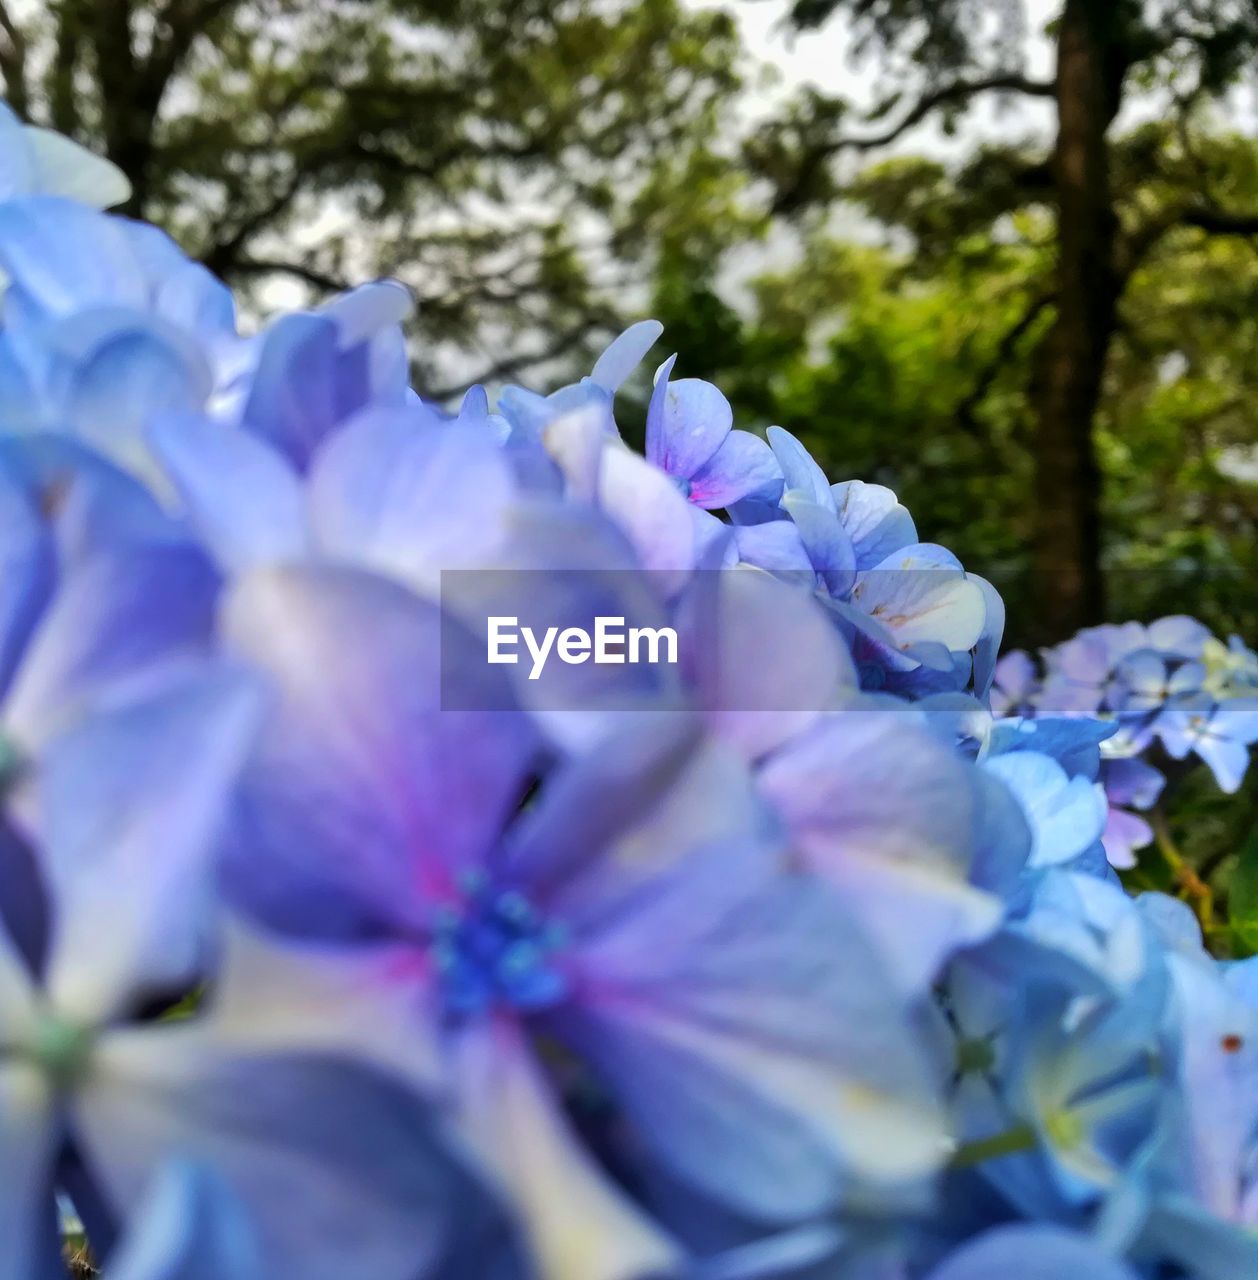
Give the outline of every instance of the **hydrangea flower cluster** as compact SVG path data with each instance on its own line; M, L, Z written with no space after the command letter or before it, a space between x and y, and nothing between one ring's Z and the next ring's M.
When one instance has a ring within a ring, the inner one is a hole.
M997 593L918 532L891 491L857 481L831 486L797 439L738 431L718 389L660 367L646 413L645 457L622 443L619 390L661 335L648 321L617 338L584 380L549 394L473 389L451 414L408 387L404 290L380 282L242 336L230 292L155 229L98 211L117 198L119 176L58 141L51 171L39 140L8 119L0 131L0 266L5 278L0 354L0 1280L60 1277L67 1205L108 1280L1007 1280L1235 1279L1258 1269L1258 964L1219 965L1181 902L1125 893L1106 859L1102 753L1113 727L1089 715L992 718L988 700L1004 619ZM489 663L479 630L488 614L567 622L610 613L679 635L676 664L510 668ZM1130 667L1125 707L1150 712Z
M1025 717L1084 717L1110 723L1112 735L1102 745L1102 780L1111 810L1103 841L1112 865L1125 869L1136 865L1136 851L1152 842L1155 833L1141 813L1155 806L1167 782L1166 772L1156 762L1188 762L1194 757L1208 767L1219 787L1228 794L1238 791L1248 766L1250 748L1258 741L1258 655L1235 636L1225 646L1201 624L1188 617L1172 616L1146 626L1136 623L1090 628L1041 654L1042 666L1023 651L1010 651L998 661L991 701L994 711Z

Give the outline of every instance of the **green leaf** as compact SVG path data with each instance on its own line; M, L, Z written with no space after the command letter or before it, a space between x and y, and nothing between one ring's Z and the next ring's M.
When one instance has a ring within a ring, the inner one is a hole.
M1231 924L1238 958L1258 955L1258 828L1254 829L1245 845L1231 883L1229 899Z

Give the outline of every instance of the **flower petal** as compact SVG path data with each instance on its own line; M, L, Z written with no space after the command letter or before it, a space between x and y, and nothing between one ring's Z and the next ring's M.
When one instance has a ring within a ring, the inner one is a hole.
M220 567L231 574L264 563L300 559L308 546L303 497L298 479L286 458L261 439L244 431L200 418L178 415L159 420L150 432L150 444L178 492L189 521Z
M202 949L213 876L213 841L238 771L251 742L259 709L256 687L235 673L225 672L186 679L164 693L114 713L97 716L60 738L48 752L38 786L40 825L53 906L53 935L46 986L60 1015L95 1022L128 1006L141 994L171 990L194 975Z
M352 569L290 568L259 571L240 580L225 605L223 629L228 648L270 677L279 698L245 782L242 822L229 850L228 871L233 890L274 921L276 911L288 927L313 928L314 912L343 923L363 917L414 924L426 922L434 901L451 892L459 873L476 867L519 802L536 742L532 727L517 711L501 669L486 665L482 649L453 621L394 582Z
M458 1043L455 1073L462 1100L460 1129L471 1147L509 1197L519 1218L539 1280L637 1280L645 1275L671 1274L680 1260L677 1249L611 1181L585 1153L567 1125L518 1029L503 1019L464 1032Z

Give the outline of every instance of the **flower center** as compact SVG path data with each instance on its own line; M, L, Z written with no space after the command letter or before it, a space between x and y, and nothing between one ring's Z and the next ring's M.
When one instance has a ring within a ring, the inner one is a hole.
M533 1013L559 1003L569 992L568 978L555 960L565 941L563 930L540 915L526 897L514 890L504 891L473 885L462 907L444 912L434 926L432 950L440 977L446 1013L457 1019L483 1014L497 1004Z
M23 768L24 762L23 754L12 740L0 731L0 792L6 791L17 779Z
M1062 1109L1049 1114L1045 1119L1044 1128L1051 1141L1057 1146L1064 1149L1071 1149L1081 1145L1087 1136L1084 1121L1076 1112L1068 1109Z
M52 1014L44 1014L37 1020L27 1053L60 1090L70 1088L82 1078L88 1066L93 1046L93 1034L89 1029L66 1022Z
M956 1067L958 1074L964 1075L989 1073L996 1067L996 1051L990 1040L983 1038L961 1039L956 1046Z

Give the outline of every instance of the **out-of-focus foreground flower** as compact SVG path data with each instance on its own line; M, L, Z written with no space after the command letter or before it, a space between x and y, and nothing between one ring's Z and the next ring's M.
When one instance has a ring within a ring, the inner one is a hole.
M719 389L660 364L645 411L645 457L623 443L624 386L662 335L645 321L615 340L584 380L550 393L474 388L451 414L409 388L402 289L382 281L243 335L228 291L157 230L98 211L125 193L102 161L0 118L0 271L0 1090L0 1280L63 1275L61 1209L69 1204L111 1280L422 1280L735 1280L998 1280L1014 1271L1048 1280L1231 1279L1258 1272L1258 983L1252 962L1220 965L1182 902L1125 892L1115 873L1150 836L1142 818L1164 783L1145 750L1200 759L1231 790L1258 735L1258 659L1184 619L1085 633L1035 663L999 650L1005 611L995 590L919 533L892 491L854 479L832 485L796 438L739 430ZM486 624L510 620L559 645L606 617L676 643L675 661L498 665L486 650Z

